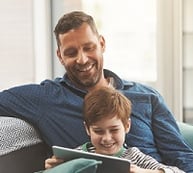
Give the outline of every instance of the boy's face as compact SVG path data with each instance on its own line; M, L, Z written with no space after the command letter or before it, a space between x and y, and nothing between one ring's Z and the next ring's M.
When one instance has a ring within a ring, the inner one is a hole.
M128 119L128 122L127 127L124 126L121 120L122 119L118 119L117 116L110 117L108 115L107 117L101 120L100 120L89 127L89 129L87 129L87 132L91 139L91 143L93 144L96 149L96 153L107 155L113 155L117 153L123 145L123 144L125 140L125 135L129 130L130 125L130 121Z

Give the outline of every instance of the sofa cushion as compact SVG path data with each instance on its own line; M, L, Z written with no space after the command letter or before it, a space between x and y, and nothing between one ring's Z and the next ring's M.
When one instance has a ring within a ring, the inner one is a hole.
M189 146L193 149L193 125L192 125L185 123L181 122L177 122L181 132L184 138L187 142Z
M32 125L31 125L25 121L17 118L11 117L0 116L0 156L3 155L7 154L14 151L18 150L22 148L34 145L42 142L42 141L40 137Z
M31 173L44 169L44 160L48 158L47 151L47 146L43 143L39 143L31 146L25 147L22 148L4 155L0 156L0 172L3 173Z
M44 162L47 157L48 159L48 153L50 148L43 142L40 136L34 127L30 124L25 121L18 118L2 116L0 116L0 172L11 173L32 173L36 171L44 169Z

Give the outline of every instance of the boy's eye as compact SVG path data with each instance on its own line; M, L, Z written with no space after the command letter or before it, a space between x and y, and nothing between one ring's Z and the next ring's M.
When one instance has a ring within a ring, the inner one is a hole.
M119 131L119 129L111 129L110 131L114 133Z
M103 131L101 130L95 130L93 131L97 134L103 134Z

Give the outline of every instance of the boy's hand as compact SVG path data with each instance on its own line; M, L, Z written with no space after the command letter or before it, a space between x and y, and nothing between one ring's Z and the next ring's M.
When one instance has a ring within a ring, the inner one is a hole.
M164 171L160 170L156 170L144 169L132 164L131 163L130 172L131 173L164 173Z
M45 160L45 169L49 169L54 167L64 162L64 160L62 159L60 159L53 155L52 157Z

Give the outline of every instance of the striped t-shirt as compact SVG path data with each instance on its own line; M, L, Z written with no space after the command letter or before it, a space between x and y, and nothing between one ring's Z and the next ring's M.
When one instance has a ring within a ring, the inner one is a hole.
M166 173L185 173L185 172L181 170L176 167L172 166L168 166L160 163L158 162L153 158L152 157L145 154L141 152L138 148L134 147L127 148L123 147L122 147L119 152L115 154L115 157L125 158L129 160L130 160L131 164L134 164L141 168L154 170L157 169L163 170ZM93 143L88 142L76 148L79 150L82 150L88 152L95 153L95 147L91 144Z

